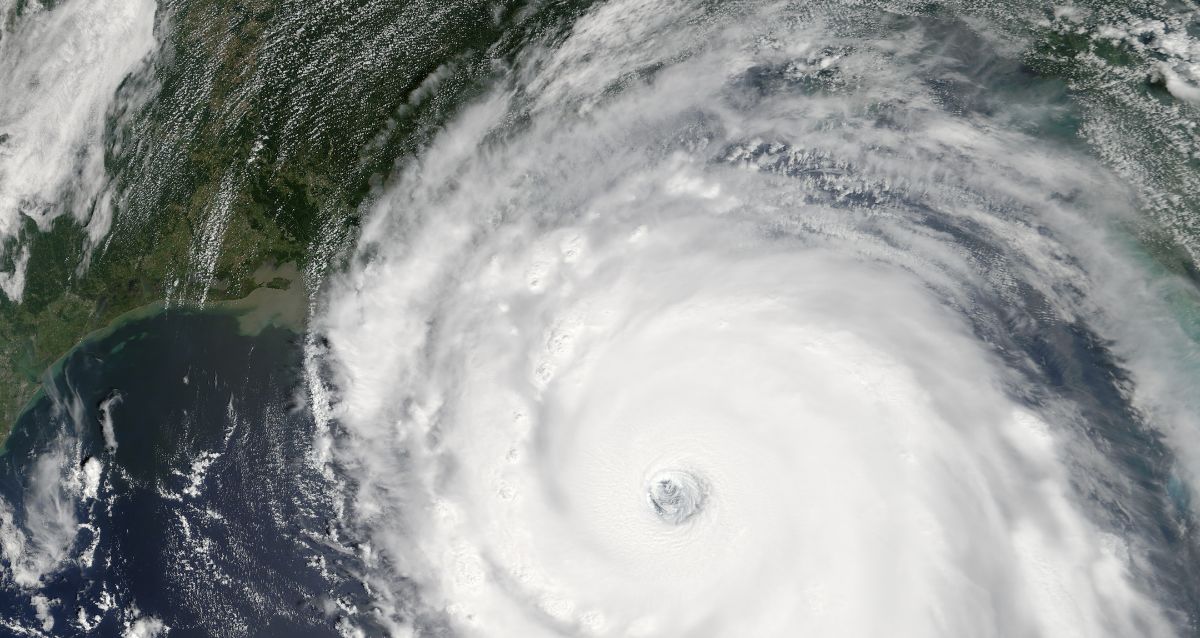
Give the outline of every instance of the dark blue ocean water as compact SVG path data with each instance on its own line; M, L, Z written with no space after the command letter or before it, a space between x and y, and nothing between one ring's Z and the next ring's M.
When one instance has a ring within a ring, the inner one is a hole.
M0 496L10 502L17 527L24 526L32 465L49 451L71 449L68 462L84 464L93 456L104 464L97 497L75 503L80 529L63 564L43 578L43 588L21 588L8 581L0 592L0 616L14 633L43 630L30 599L38 594L51 601L52 635L121 635L136 618L155 617L170 628L170 636L335 636L338 618L359 603L362 587L351 577L353 550L337 551L330 495L334 492L307 459L314 421L300 402L300 350L295 333L272 327L255 336L240 335L235 318L213 313L170 312L124 325L105 338L86 343L68 356L57 375L47 380L47 391L20 420L0 461ZM117 446L107 450L102 429L102 403L118 396L109 406ZM75 469L63 467L63 481Z

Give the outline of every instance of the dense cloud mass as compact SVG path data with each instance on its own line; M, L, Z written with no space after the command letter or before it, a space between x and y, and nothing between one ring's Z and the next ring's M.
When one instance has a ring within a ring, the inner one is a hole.
M0 290L8 300L19 301L23 293L28 250L13 243L25 218L33 220L42 231L48 230L52 218L70 211L87 229L91 242L100 241L109 231L112 212L107 198L101 197L107 187L101 138L107 113L119 85L153 49L154 4L146 1L114 2L72 2L55 11L43 9L36 3L15 19L7 3L0 3L0 20L13 20L10 33L0 32L0 84L7 89L0 93ZM15 263L4 269L4 259Z
M325 458L348 488L347 524L364 536L365 580L379 603L378 618L397 632L443 629L462 636L1170 636L1186 627L1184 574L1154 549L1164 496L1113 448L1112 431L1162 427L1167 444L1147 436L1147 450L1172 443L1187 465L1190 395L1176 376L1166 313L1137 278L1133 250L1113 235L1133 215L1135 191L1079 147L1056 138L1067 116L1038 90L1017 89L1020 43L984 21L905 18L809 6L617 0L594 8L565 34L525 50L489 93L461 113L373 204L352 265L327 286L313 330L309 360Z
M1200 10L1168 1L820 0L348 1L0 0L0 389L0 412L18 415L0 454L0 633L33 636L845 637L1148 638L1195 636L1200 623L1200 550L1194 494L1200 485L1200 126Z

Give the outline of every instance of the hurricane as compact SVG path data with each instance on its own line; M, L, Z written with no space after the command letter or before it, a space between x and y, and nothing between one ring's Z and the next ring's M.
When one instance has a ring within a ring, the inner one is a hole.
M1200 636L1200 3L1187 0L0 0L0 636L128 638L1183 638Z
M565 30L548 30L494 69L489 83L374 195L350 259L316 297L306 356L321 460L346 488L344 522L362 538L363 579L376 601L373 613L394 635L531 636L1173 636L1194 632L1195 573L1164 547L1189 541L1180 491L1195 467L1195 346L1145 274L1148 258L1128 236L1147 220L1137 201L1155 185L1103 152L1122 140L1063 105L1061 82L1036 78L1022 58L1032 43L989 5L962 7L950 17L864 3L612 0L587 9ZM1031 15L1069 35L1087 10L1064 8ZM1192 91L1184 74L1171 92Z

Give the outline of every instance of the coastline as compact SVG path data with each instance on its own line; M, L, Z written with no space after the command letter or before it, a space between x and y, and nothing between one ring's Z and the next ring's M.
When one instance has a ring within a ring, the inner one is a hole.
M277 265L264 265L255 272L253 280L260 285L244 297L209 302L203 305L187 303L171 303L161 300L140 306L120 314L107 324L88 333L47 367L41 375L42 382L33 395L17 412L12 422L7 424L0 440L0 457L7 453L7 442L15 426L45 395L46 381L61 374L64 364L84 346L103 340L131 324L155 318L165 313L176 312L232 316L238 323L238 333L243 336L255 336L269 328L278 328L302 335L307 322L308 298L299 270L293 262Z

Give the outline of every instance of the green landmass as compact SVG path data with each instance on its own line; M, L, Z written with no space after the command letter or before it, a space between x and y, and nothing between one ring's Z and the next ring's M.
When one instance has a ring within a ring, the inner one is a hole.
M398 162L428 142L437 126L479 91L528 36L562 37L549 30L564 13L578 12L585 2L557 2L534 9L483 2L382 2L355 0L334 5L296 0L169 0L160 4L156 30L161 45L145 67L121 84L105 133L105 167L112 180L113 225L106 241L85 257L86 231L68 215L59 216L44 233L29 221L19 236L30 251L24 295L19 304L0 299L0 440L38 390L47 368L87 336L130 311L163 303L218 306L237 299L248 324L281 319L295 326L305 310L293 301L306 284L300 272L327 267L355 237L360 206L379 190ZM225 204L229 207L211 277L198 266L195 256ZM260 273L282 265L291 270L264 278Z
M565 0L531 4L433 0L401 2L351 0L333 5L302 0L166 0L160 4L156 30L160 46L146 66L125 80L109 115L105 138L105 167L112 180L113 227L105 241L85 257L86 233L81 223L64 214L43 232L28 221L20 236L30 253L24 297L19 304L0 298L0 440L38 389L46 369L88 335L131 311L164 303L218 306L239 299L251 323L281 319L299 326L304 310L292 302L307 284L343 255L356 233L361 209L383 186L398 164L427 144L438 127L505 71L515 52L530 41L559 42L572 18L587 8L586 0ZM1121 69L1137 67L1140 54L1124 44L1096 37L1096 25L1121 18L1098 9L1084 28L1045 27L1025 60L1033 74L1060 80L1092 120L1109 111L1137 130L1127 153L1157 157L1166 137L1190 121L1154 78L1122 77ZM1197 159L1162 160L1161 178L1146 188L1179 195L1150 207L1154 217L1194 220L1199 194L1182 188ZM1157 238L1142 234L1154 255L1172 269L1195 278L1194 259L1178 251L1178 237ZM196 265L197 248L221 218L217 258L210 272ZM1041 131L1074 137L1078 121L1048 122ZM1163 102L1167 122L1145 116L1157 102ZM1123 95L1101 88L1117 80L1131 86ZM18 0L9 21L28 3ZM929 4L927 15L939 14L939 5ZM1132 95L1141 102L1116 103Z

